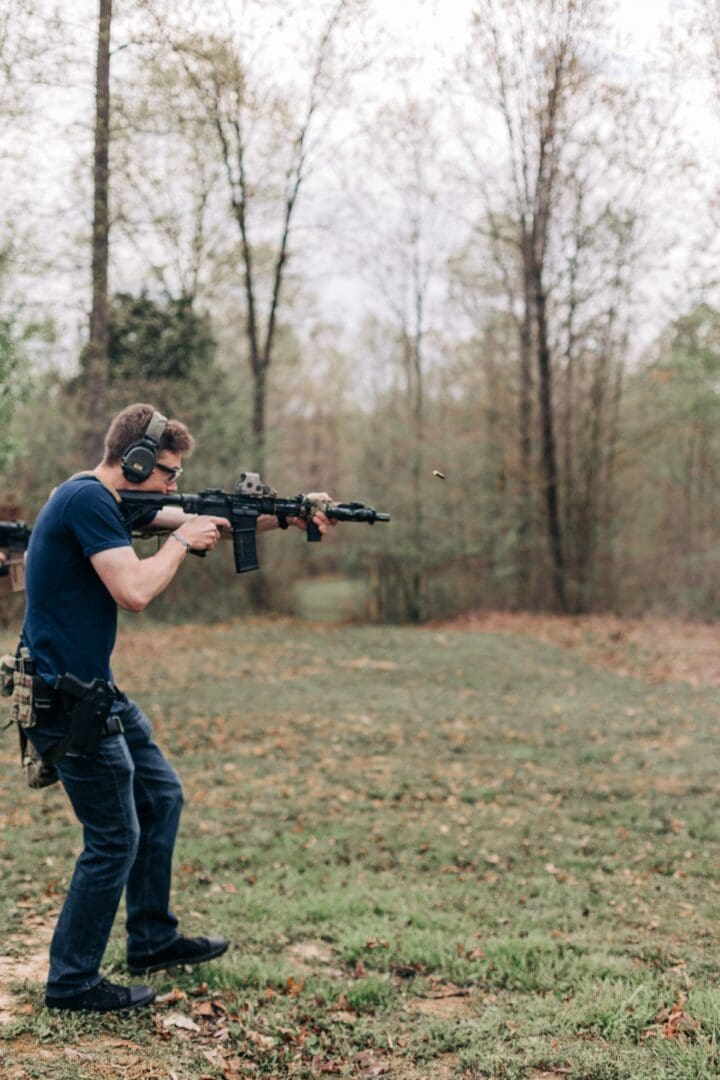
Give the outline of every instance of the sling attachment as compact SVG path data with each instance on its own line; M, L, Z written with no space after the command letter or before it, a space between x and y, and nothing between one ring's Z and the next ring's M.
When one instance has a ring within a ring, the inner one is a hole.
M54 690L70 720L68 733L42 757L46 764L53 765L68 753L90 756L97 754L102 736L120 733L124 730L119 717L110 715L113 702L121 696L117 688L103 679L95 678L89 683L84 683L69 672L56 679Z

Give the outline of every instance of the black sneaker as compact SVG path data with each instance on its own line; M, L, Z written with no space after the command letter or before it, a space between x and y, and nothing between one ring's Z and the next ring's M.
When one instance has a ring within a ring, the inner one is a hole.
M228 942L221 937L212 937L190 938L181 937L165 948L149 954L128 957L128 970L133 974L150 973L181 965L192 965L201 963L220 956L228 949Z
M155 999L155 991L148 987L142 986L127 987L111 983L105 978L98 985L80 993L67 997L57 997L46 995L45 1004L47 1008L70 1011L85 1011L108 1012L132 1009L149 1005Z

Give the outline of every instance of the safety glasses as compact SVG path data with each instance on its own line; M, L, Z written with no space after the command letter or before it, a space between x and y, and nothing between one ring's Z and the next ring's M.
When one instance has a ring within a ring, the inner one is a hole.
M183 467L170 467L157 462L156 461L155 468L167 475L174 481L177 481L183 473Z

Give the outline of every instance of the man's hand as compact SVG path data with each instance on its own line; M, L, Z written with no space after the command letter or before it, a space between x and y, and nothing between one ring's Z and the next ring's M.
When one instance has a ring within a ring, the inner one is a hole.
M319 530L322 535L326 534L330 526L335 526L339 523L335 520L329 519L322 509L326 504L333 501L330 495L325 492L320 493L309 493L306 497L313 505L314 513L313 511L312 520ZM296 518L288 518L288 523L303 530L307 530L307 524L304 519L295 517Z
M210 550L214 548L220 538L220 529L231 529L230 523L226 518L208 515L188 515L180 528L175 530L178 535L186 540L194 550Z

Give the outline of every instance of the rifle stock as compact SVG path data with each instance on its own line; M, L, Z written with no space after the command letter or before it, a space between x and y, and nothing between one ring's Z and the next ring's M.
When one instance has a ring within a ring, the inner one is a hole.
M23 521L0 521L0 551L9 552L11 557L8 561L0 562L0 577L11 576L13 591L22 591L24 580L22 559L12 557L20 555L27 549L32 529Z

